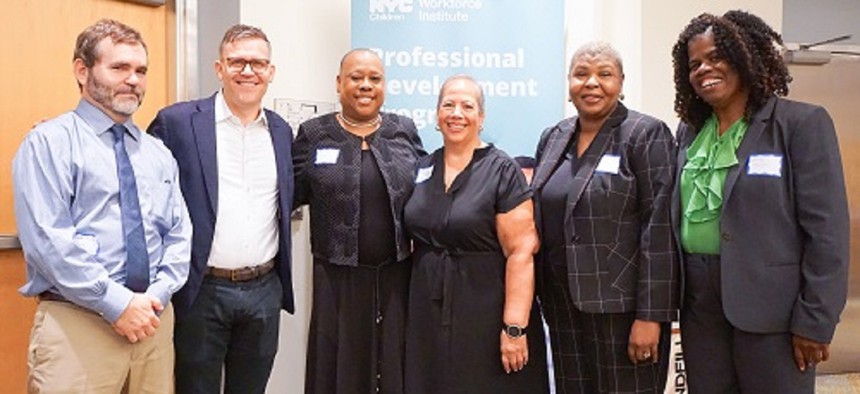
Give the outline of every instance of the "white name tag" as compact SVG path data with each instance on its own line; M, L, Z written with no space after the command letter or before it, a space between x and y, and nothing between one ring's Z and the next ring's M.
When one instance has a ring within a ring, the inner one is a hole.
M339 149L329 148L324 148L322 149L317 149L316 153L315 164L319 165L322 164L333 164L337 163L340 151Z
M415 181L416 184L422 183L431 178L433 173L434 167L430 166L431 167L421 168L418 169Z
M760 154L758 155L750 155L748 163L748 175L759 175L766 176L781 177L782 160L783 156L781 155L767 154Z
M619 170L620 162L620 156L616 155L606 154L601 157L601 158L595 170L595 172L601 173L618 174Z

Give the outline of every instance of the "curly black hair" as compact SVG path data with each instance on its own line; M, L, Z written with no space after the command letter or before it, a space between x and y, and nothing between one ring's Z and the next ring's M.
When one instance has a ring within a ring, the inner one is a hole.
M748 88L749 94L744 116L747 120L774 95L784 96L788 94L788 85L792 80L778 48L783 44L782 37L757 16L740 10L732 10L719 17L705 12L692 20L681 33L672 51L674 69L675 95L674 108L681 120L699 130L712 112L712 107L697 95L689 81L690 72L688 50L688 44L693 38L710 30L714 37L717 54L726 61L739 75L741 84Z

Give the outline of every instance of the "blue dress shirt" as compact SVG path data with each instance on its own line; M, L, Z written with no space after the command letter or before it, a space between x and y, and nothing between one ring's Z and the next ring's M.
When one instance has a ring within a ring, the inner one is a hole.
M82 98L76 109L39 125L26 136L13 160L14 199L17 224L27 266L27 283L18 290L25 296L35 296L45 291L57 292L70 301L100 314L111 323L116 321L130 302L133 292L125 287L125 250L119 201L119 184L113 147L113 137L109 129L114 123L104 112ZM172 155L159 140L142 132L128 119L126 126L125 144L135 174L150 265L150 285L145 294L158 298L165 307L172 295L182 287L188 276L192 229L178 179L178 168Z

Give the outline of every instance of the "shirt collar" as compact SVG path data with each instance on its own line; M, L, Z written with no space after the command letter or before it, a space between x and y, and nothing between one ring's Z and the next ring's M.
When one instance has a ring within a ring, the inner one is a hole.
M215 98L215 120L217 124L223 121L229 121L237 125L241 125L241 122L237 116L235 116L229 108L223 96L223 91L219 90ZM259 123L268 130L268 120L264 113L265 111L261 108L257 118L248 125Z
M115 123L109 116L100 109L86 99L82 97L79 102L74 112L79 116L92 128L96 135L100 136L109 130ZM122 124L129 130L129 134L136 140L140 140L141 132L132 121L131 117Z

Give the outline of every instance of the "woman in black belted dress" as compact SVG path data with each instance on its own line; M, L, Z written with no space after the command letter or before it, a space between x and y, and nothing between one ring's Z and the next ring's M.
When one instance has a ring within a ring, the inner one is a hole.
M403 206L412 188L412 175L417 157L424 154L414 123L409 118L379 112L384 98L384 72L380 58L371 51L358 49L345 54L337 80L343 110L307 121L300 126L293 148L297 206L309 203L313 260L313 304L307 353L305 393L403 393L403 367L406 303L410 273L409 244L401 226Z
M438 107L438 123L444 138L444 147L419 161L413 194L406 206L405 217L406 227L414 246L412 279L410 288L406 354L406 392L411 394L434 393L547 393L547 382L543 332L538 310L533 305L533 254L538 244L532 213L531 191L516 163L503 152L482 142L479 135L484 118L483 95L475 80L465 76L454 76L443 84Z

